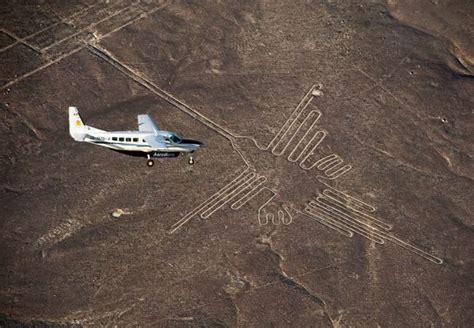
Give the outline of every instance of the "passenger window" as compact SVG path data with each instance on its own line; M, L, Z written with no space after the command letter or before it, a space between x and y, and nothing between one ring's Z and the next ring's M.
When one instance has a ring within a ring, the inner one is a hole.
M126 142L131 142L131 138L126 138Z
M117 137L112 137L113 142L114 141L117 141Z
M145 143L146 142L145 139L143 139L141 140Z
M140 140L137 138L133 138L133 142L137 142Z
M125 138L121 137L120 136L119 141L123 142L125 140L123 139Z

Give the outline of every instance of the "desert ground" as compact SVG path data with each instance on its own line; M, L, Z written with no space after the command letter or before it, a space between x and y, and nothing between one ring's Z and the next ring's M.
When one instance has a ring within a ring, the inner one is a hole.
M452 0L187 1L171 0L49 0L25 1L5 0L0 3L0 327L472 327L474 323L473 285L474 89L474 5L468 1ZM145 158L128 156L86 143L75 142L69 135L67 106L77 106L86 124L109 131L137 130L137 114L149 113L160 127L206 143L190 166L185 157L157 159L154 168L147 167Z

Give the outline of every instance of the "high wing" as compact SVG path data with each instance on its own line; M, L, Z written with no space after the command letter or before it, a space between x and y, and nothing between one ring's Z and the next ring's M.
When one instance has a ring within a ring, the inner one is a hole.
M149 132L153 132L156 134L158 133L159 129L158 127L149 114L142 114L137 116L138 121L138 125L139 131Z
M166 143L159 137L151 135L144 137L144 139L150 146L154 148L161 149L165 150L167 147Z

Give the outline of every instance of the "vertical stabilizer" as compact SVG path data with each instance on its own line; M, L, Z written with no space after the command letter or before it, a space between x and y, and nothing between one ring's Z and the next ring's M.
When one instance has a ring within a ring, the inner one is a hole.
M86 127L83 122L76 107L69 107L69 131L72 138L77 141L83 141L86 134Z

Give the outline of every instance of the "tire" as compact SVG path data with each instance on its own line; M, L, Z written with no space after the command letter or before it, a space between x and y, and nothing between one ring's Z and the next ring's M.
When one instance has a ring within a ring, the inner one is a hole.
M154 161L150 159L148 160L147 161L147 166L149 167L153 167L154 165Z

